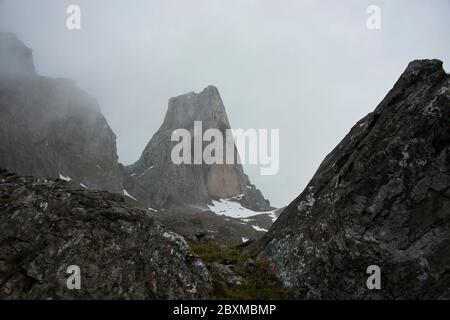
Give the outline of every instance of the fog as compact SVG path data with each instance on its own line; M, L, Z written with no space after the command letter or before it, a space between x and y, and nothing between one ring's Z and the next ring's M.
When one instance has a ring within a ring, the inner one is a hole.
M137 160L152 135L162 123L170 97L193 91L199 92L208 85L215 85L220 90L232 128L280 129L280 169L277 175L261 176L259 166L245 166L250 179L276 207L286 205L302 191L324 158L358 120L376 107L412 59L440 58L448 72L450 61L450 1L382 1L346 0L342 1L256 0L164 0L152 1L88 0L82 1L30 0L2 0L0 4L0 30L15 33L33 52L36 71L45 76L70 78L97 99L106 118L116 134L120 162L130 164ZM66 25L66 9L71 3L81 7L81 30L67 30ZM381 8L381 30L371 30L366 27L367 7L373 3Z

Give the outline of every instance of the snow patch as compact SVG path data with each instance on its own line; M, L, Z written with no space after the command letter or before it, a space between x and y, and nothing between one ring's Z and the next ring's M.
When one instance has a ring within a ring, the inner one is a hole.
M233 218L247 218L258 215L265 214L269 215L273 220L272 216L275 212L275 210L264 212L260 212L251 210L244 207L238 202L231 200L236 198L232 198L230 199L220 199L219 201L213 200L212 205L208 205L209 210L220 216L225 216ZM238 197L241 195L237 196Z
M250 238L245 237L242 237L242 242L244 243L250 240L248 239Z
M67 177L61 174L61 173L59 175L59 179L61 180L68 181L68 182L73 180L71 178L67 176Z
M251 227L257 231L268 232L268 230L255 225L251 225L253 226Z
M148 210L150 211L157 212L159 211L153 208L149 207Z
M276 214L276 210L273 210L272 212L268 214L269 216L272 220L272 222L275 222L277 220L278 216Z
M123 190L124 195L136 201L138 200L132 196L124 189Z
M89 188L85 185L82 183L80 183L80 186L88 190Z
M244 196L244 194L240 194L240 195L235 196L229 199L232 200L241 200Z

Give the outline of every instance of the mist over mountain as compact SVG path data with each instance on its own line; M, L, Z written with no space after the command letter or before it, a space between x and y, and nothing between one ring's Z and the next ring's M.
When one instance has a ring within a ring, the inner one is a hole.
M36 74L35 71L34 63L32 54L32 50L24 45L14 34L10 33L6 33L0 32L0 69L1 71L0 76L3 77L11 75L20 75L24 76L28 75L31 76Z
M450 299L450 76L448 72L449 57L450 1L382 0L375 4L368 0L340 2L207 0L198 3L160 0L108 1L0 0L0 299L215 299L276 301L286 299L389 299ZM79 28L70 28L71 8L79 12ZM239 304L248 311L250 304Z
M122 172L119 167L116 146L116 137L103 116L96 101L86 93L78 88L73 81L66 79L54 79L40 76L35 73L31 49L28 48L12 34L0 33L0 45L1 67L7 67L0 72L0 167L22 174L45 178L61 178L70 180L86 188L107 190L117 192L123 192Z
M101 106L103 114L116 135L119 161L125 165L132 164L139 158L153 133L160 127L166 113L168 98L192 91L199 92L211 84L218 87L233 128L280 129L280 170L276 176L259 175L259 166L244 165L244 171L276 208L286 205L306 186L324 157L345 135L351 126L369 112L385 95L410 60L434 57L442 60L448 70L450 42L443 40L448 39L450 3L446 0L380 0L376 3L382 10L381 30L369 30L366 26L368 6L375 3L369 0L333 2L286 0L281 6L277 1L201 0L198 7L189 2L157 0L134 0L132 5L124 1L60 0L4 0L0 8L0 30L14 33L35 52L35 66L38 73L53 78L63 77L75 80L80 88L94 96ZM82 13L81 30L71 31L66 28L67 6L78 3Z
M192 131L195 121L202 121L205 129L214 128L224 131L231 128L217 88L210 86L198 95L192 93L170 99L166 118L161 127L153 136L141 157L135 164L126 168L118 162L116 147L116 137L103 116L95 99L77 87L73 81L66 79L53 79L36 74L33 67L32 51L13 34L0 34L3 64L11 66L6 73L2 73L0 84L0 167L21 175L29 175L41 178L66 180L76 187L92 190L104 190L122 194L129 203L144 209L184 236L189 237L200 234L205 234L221 243L240 244L246 241L259 239L276 218L276 211L251 182L240 164L216 164L212 165L174 164L171 158L171 151L174 145L171 139L172 132L185 127ZM232 150L239 156L232 141Z
M172 140L172 133L177 130L188 129L192 138L188 143L194 156L194 134L194 124L197 120L201 124L202 134L209 129L219 129L223 137L226 138L226 130L231 129L222 99L217 88L208 85L200 94L190 93L175 97L170 99L167 112L163 123L160 128L153 136L137 162L127 167L128 173L135 179L141 190L139 196L149 203L157 207L162 207L168 205L192 205L206 208L207 204L214 200L239 197L239 201L249 208L258 211L266 211L272 209L268 200L264 199L261 193L250 181L241 164L236 162L239 156L233 141L230 142L235 164L226 164L226 143L221 140L223 155L222 164L207 164L200 158L202 164L193 164L194 158L190 159L192 164L174 164L172 157L172 150L177 143ZM201 155L203 158L203 152L208 144L202 141Z

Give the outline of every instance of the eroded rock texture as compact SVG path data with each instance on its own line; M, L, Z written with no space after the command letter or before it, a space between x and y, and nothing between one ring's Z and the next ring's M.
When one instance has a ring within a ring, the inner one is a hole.
M268 257L280 279L301 298L450 298L450 108L449 75L444 72L441 61L435 60L412 61L394 87L375 110L357 123L339 145L328 155L303 193L288 206L260 243L262 254ZM381 290L368 290L366 286L367 277L366 270L369 265L378 265L381 269Z
M163 228L143 211L129 206L123 200L122 196L105 192L72 189L65 181L50 181L28 177L22 177L0 170L0 299L195 299L205 298L211 289L210 276L202 261L193 254L183 238ZM81 290L69 290L65 284L69 275L66 271L69 265L78 265L81 270Z

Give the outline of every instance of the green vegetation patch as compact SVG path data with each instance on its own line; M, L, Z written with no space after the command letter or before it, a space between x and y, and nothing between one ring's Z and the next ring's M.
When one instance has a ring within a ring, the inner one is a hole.
M213 279L213 292L210 299L236 299L240 300L263 299L275 300L282 299L291 299L293 296L281 283L270 270L269 264L267 260L259 257L258 259L251 259L252 263L248 263L251 256L240 247L233 247L221 245L214 241L209 241L205 242L190 240L189 244L193 252L201 257L211 271L211 264L216 263L230 265L236 275L242 278L241 284L230 284L214 272L211 272Z

